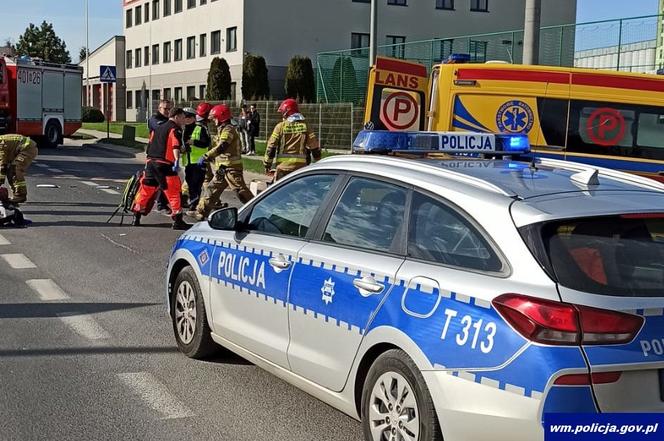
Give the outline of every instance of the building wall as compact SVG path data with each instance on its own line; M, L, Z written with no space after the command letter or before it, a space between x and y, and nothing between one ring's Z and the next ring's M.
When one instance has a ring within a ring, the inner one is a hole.
M85 60L78 64L83 68L83 104L91 103L92 106L98 108L104 113L106 109L106 104L104 100L103 88L99 80L100 66L116 66L116 71L117 81L114 86L110 88L111 92L109 99L110 103L109 107L112 111L111 119L115 121L122 121L126 119L125 108L126 73L124 62L125 42L125 36L114 36L95 50L89 54L89 61ZM87 69L89 65L90 70L89 75L89 86L86 93L86 85L88 85Z
M134 93L132 107L127 112L127 119L143 119L149 111L137 112L135 100L137 90L141 98L149 90L159 91L159 96L163 97L164 89L170 89L173 97L175 87L183 87L183 96L188 86L196 87L196 98L201 85L206 85L208 67L214 55L210 52L211 32L219 30L222 38L220 56L225 58L231 67L232 80L236 83L237 98L241 97L241 70L243 54L248 52L264 56L268 65L272 94L276 99L283 96L285 68L293 55L309 56L314 62L318 52L351 48L351 33L369 33L369 4L350 0L207 0L203 6L196 0L196 7L187 9L188 0L182 0L183 12L174 13L175 0L171 0L172 15L163 17L163 0L158 0L160 13L157 20L152 19L152 0L124 0L123 25L126 25L126 10L132 10L132 27L125 28L126 48L135 56L135 49L160 44L160 64L136 67L127 70L127 91ZM523 25L525 0L488 0L488 12L470 12L471 0L455 0L455 10L439 10L435 8L436 0L408 0L408 6L388 5L386 0L379 0L379 44L387 44L387 35L404 36L407 42L434 38L521 29ZM551 0L543 2L543 26L574 23L576 15L576 0ZM182 38L184 54L182 61L175 61L171 52L171 63L163 63L163 43L169 41L173 52L174 40ZM237 50L226 52L226 29L237 26ZM196 36L196 58L186 60L186 38ZM207 56L199 57L201 33L207 34ZM141 5L141 24L135 25L135 10ZM150 21L144 22L146 4L150 9Z
M574 66L578 67L596 69L609 69L613 70L618 69L622 71L645 73L656 73L656 40L645 41L618 46L613 46L575 52Z

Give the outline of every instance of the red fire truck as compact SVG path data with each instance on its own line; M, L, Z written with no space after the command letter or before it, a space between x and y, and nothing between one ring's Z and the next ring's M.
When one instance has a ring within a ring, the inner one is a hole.
M54 147L62 143L63 136L70 136L81 127L82 97L82 68L74 65L55 64L27 58L14 59L0 56L0 133L16 133L29 136L45 147Z

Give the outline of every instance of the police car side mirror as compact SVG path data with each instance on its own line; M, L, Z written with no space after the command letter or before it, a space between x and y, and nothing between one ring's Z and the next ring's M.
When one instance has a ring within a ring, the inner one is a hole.
M210 214L208 218L208 223L210 227L216 230L233 231L237 230L238 224L238 212L237 208L233 207L228 207L216 211Z

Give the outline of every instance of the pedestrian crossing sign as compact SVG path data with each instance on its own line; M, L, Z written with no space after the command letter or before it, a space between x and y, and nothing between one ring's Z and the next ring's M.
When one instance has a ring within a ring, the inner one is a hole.
M101 65L100 68L100 77L99 77L101 82L111 83L115 83L116 81L116 66L109 66Z

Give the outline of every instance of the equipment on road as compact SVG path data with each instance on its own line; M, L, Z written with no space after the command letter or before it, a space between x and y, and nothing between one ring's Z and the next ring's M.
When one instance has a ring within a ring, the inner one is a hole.
M128 179L122 194L122 198L118 206L109 218L106 223L109 223L120 211L121 219L120 225L123 225L124 217L126 215L133 215L131 210L133 202L140 187L140 183L144 170L142 169L138 171Z
M52 148L62 143L63 136L70 136L81 127L82 101L82 68L74 65L50 63L25 57L15 59L0 56L0 133L15 133L32 137L42 146Z
M7 188L0 186L0 227L11 227L24 228L31 224L32 222L24 217L17 204L11 202L9 198L9 193Z

